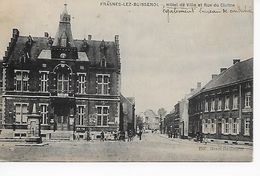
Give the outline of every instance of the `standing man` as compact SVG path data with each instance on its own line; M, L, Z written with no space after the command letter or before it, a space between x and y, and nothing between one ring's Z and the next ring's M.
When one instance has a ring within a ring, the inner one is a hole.
M104 133L102 129L101 136L101 140L104 141Z
M140 130L139 134L139 138L141 141L142 131L143 130Z

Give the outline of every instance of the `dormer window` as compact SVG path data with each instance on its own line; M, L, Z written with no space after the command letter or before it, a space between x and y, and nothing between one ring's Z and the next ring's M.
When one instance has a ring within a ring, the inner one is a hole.
M106 67L106 59L104 57L102 60L101 58L100 66L102 67Z
M245 108L251 108L251 92L246 92L245 97Z
M61 47L66 47L67 45L67 39L66 38L62 38L61 41Z

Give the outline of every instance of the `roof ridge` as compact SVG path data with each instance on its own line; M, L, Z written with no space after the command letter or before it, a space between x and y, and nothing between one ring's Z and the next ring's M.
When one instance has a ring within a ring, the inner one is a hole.
M234 64L227 68L228 69L218 75L215 79L211 80L215 82L216 82L230 73L230 70L235 69L237 66L237 68L241 66L241 64L244 64L242 63L247 62L253 59L254 58L249 58L251 59L247 59ZM209 84L213 84L212 82L208 82L204 87L206 88ZM238 81L239 80L237 80L235 81L231 82L233 83L235 82ZM205 90L204 88L203 91Z

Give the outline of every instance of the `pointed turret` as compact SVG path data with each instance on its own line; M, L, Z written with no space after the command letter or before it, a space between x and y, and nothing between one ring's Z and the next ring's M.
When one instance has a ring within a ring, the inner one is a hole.
M61 15L60 16L60 20L58 30L55 37L54 41L53 46L68 47L75 47L74 41L72 36L71 27L70 21L71 17L68 13L67 8L67 4L64 4L64 9Z

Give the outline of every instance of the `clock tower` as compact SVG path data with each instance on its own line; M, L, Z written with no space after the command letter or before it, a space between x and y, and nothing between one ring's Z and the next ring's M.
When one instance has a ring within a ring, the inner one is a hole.
M74 59L72 60L78 59L78 56L77 49L74 42L72 35L71 26L71 22L70 24L71 17L68 13L67 8L67 4L64 4L64 9L61 15L60 16L60 20L59 25L53 44L51 48L51 57L54 59Z

